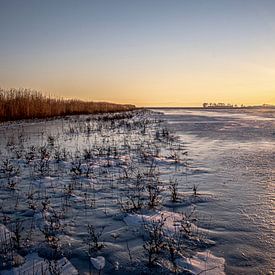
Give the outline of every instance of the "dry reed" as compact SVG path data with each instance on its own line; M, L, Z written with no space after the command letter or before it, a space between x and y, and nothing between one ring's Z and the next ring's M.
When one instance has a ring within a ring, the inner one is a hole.
M103 102L87 102L79 100L72 100L52 98L50 96L46 96L39 92L27 89L12 89L6 90L0 88L0 121L18 120L23 119L46 118L60 116L79 114L91 114L111 112L116 112L127 111L135 109L135 105L126 105Z

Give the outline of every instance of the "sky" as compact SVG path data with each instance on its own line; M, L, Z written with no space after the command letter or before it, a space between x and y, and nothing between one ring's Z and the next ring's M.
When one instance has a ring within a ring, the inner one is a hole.
M0 0L0 88L30 88L66 98L79 98L84 100L105 101L134 104L138 106L201 106L203 102L220 102L250 105L265 104L275 104L275 0L100 0L96 1L90 0Z

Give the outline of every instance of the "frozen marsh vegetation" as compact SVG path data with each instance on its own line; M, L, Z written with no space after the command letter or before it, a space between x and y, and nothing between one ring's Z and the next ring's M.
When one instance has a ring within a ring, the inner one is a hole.
M200 187L189 183L187 179L191 175L188 171L189 160L188 149L178 137L168 130L165 123L159 119L158 114L148 111L141 110L129 112L97 115L88 115L74 116L56 119L9 123L3 123L0 128L0 274L154 274L158 273L165 274L223 274L225 261L222 257L216 257L210 252L215 243L208 235L207 220L210 224L210 216L201 216L195 205L215 199L211 193L200 192Z

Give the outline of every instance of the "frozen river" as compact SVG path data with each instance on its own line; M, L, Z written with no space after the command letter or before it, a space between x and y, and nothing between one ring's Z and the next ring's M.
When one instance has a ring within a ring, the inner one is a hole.
M197 184L199 191L210 192L215 195L215 199L196 206L200 213L206 217L210 224L210 236L218 243L211 249L216 255L224 257L226 262L225 270L227 274L265 274L275 272L274 263L275 247L274 236L275 224L274 220L275 154L275 110L208 110L160 109L161 116L183 141L188 149L190 161L188 166L199 171L188 178L182 184L192 185Z

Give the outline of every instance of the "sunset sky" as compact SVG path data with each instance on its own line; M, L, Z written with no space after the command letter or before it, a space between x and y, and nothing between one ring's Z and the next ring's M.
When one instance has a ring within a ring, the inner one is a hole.
M87 100L101 100L122 103L131 103L142 106L199 106L204 102L222 102L247 105L268 103L275 104L275 0L135 0L86 0L46 0L0 0L0 84L1 88L19 87L30 88L68 98L79 98Z

